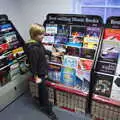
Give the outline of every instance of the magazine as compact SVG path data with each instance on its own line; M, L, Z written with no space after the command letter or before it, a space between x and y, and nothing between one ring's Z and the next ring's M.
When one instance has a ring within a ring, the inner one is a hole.
M114 77L105 75L97 74L95 81L96 80L95 90L95 94L101 95L106 97L110 97L111 93L112 84L113 80L113 78Z
M79 56L82 58L91 59L93 60L94 58L95 50L93 49L84 48L80 48L80 52Z
M119 55L117 65L116 71L116 75L119 76L120 76L120 53Z
M120 39L120 33L119 35L120 31L120 30L116 29L105 29L104 36L104 37L101 53L99 59L99 60L111 62L117 63L118 57L120 50L120 46L119 48L120 44L120 41L119 43Z
M61 72L61 66L50 64L48 66L48 77L51 81L52 80L60 82Z
M54 42L54 38L55 40L54 35L46 34L45 35L42 41L44 43L49 43L53 44Z
M69 86L74 87L76 80L76 78L75 73L76 73L75 69L64 67L63 69L62 67L61 74L61 83L67 86Z
M63 65L67 67L73 68L77 68L78 67L78 63L79 57L70 56L66 55L64 55Z
M67 43L69 39L68 36L64 35L57 35L59 34L55 35L55 44L66 44Z
M15 32L12 32L4 34L4 38L9 45L9 49L14 49L20 46L20 42L18 40Z
M111 97L112 99L120 101L120 78L118 77L114 77L113 84L112 84Z
M100 72L114 75L116 70L116 66L118 65L114 64L103 62L98 62L97 64L96 71Z
M90 76L90 72L88 71L77 70L76 73L76 79L75 88L79 89L85 92L88 92L89 90Z
M83 45L83 41L85 33L85 27L83 26L75 25L71 25L71 31L69 40L70 41L66 44L71 46L82 47Z
M117 42L119 42L120 40L120 29L118 29L106 28L104 34L104 39L107 40L113 40Z
M99 42L101 29L97 27L87 27L86 30L86 34L84 38L83 48L84 47L85 48L96 49Z
M80 58L78 62L78 69L80 70L87 71L85 70L90 71L91 70L93 62L93 60L83 59Z
M75 56L79 56L80 49L76 47L72 47L68 46L66 49L66 54L68 55Z
M57 34L57 24L46 24L46 25L45 29L47 34L53 34L51 35Z
M57 52L66 53L66 46L61 44L54 44L53 47L53 49L57 50L55 51Z
M68 25L60 24L58 24L57 30L57 34L55 36L55 43L58 44L58 43L61 44L66 44L68 42L69 38L68 39L70 28Z

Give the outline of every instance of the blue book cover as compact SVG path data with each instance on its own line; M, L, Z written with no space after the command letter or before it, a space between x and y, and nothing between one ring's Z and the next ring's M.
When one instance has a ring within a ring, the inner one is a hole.
M75 87L74 86L76 81L76 77L75 73L76 73L75 69L69 68L65 67L67 68L62 68L61 73L61 83L67 86Z
M88 71L77 70L76 73L76 77L75 88L79 89L85 92L88 92L89 91L90 77L90 72Z
M64 57L63 64L64 66L72 68L78 68L78 65L79 57L69 56L70 55L65 55Z

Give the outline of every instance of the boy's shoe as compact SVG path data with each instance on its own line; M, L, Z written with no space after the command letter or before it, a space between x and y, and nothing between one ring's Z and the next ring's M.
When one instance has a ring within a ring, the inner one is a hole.
M40 110L42 112L46 115L49 117L47 118L50 118L52 120L58 120L57 116L56 115L53 111L49 111L45 109L47 108L41 107Z
M52 110L49 114L48 112L47 115L51 120L58 120L58 119L56 115Z

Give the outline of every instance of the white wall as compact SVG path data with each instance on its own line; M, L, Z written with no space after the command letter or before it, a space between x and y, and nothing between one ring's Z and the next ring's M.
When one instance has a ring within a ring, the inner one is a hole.
M24 28L24 37L27 41L29 34L28 36L28 32L30 24L34 23L38 23L42 24L45 19L46 15L49 13L72 13L72 0L59 0L61 1L57 0L20 0L19 2L19 6L20 5L23 12L23 14L25 17L26 22Z
M59 0L61 1L55 0L0 0L0 14L6 14L8 15L10 20L14 23L16 27L25 40L29 39L29 35L28 33L30 24L34 23L38 23L43 24L43 20L44 21L47 14L50 13L72 13L72 0Z
M21 9L21 8L18 3L17 1L19 0L0 0L0 14L7 14L9 18L13 23L21 34L23 37L24 35L24 23L22 19L24 19L20 16L22 16Z

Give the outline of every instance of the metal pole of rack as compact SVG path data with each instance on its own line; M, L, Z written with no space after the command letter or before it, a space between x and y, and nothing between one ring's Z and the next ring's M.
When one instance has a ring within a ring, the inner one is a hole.
M90 88L89 86L89 92L87 100L86 108L86 112L87 114L91 114L92 103L92 99L94 91L95 84L96 80L95 82L96 75L95 71L98 59L98 57L99 57L102 46L103 41L104 27L104 25L101 29L102 33L101 31L100 39L98 45L97 51L96 51L94 60L90 75L90 86L89 84Z

